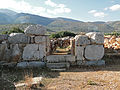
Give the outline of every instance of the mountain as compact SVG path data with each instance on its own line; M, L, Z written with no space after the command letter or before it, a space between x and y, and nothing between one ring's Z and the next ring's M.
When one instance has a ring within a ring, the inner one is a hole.
M0 9L0 13L3 13L9 16L13 16L17 14L17 12L7 9Z
M45 26L54 21L53 19L40 16L26 13L19 13L14 16L15 18L14 23L18 23L16 24L23 23L29 23L38 24L45 25Z
M46 26L52 30L59 31L66 30L76 32L95 32L93 31L98 32L110 32L114 30L114 28L105 23L100 23L99 25L97 21L97 23L93 22L73 22L61 20L57 20L53 22Z
M27 25L32 24L40 24L46 26L49 30L50 32L50 30L55 31L62 31L64 30L76 32L76 33L81 32L94 32L92 31L101 32L111 32L115 30L119 31L120 29L120 21L113 21L105 22L101 21L91 22L85 22L81 21L68 18L59 17L57 18L50 18L37 15L26 13L18 13L11 10L5 9L0 9L0 22L1 26L0 27L0 31L2 31L6 29L5 27L15 26L17 24L18 25L22 27L22 25L24 25L24 23L30 23ZM4 27L4 24L9 24L8 26L6 25ZM23 27L28 26L26 25L24 26ZM14 24L15 24L15 25L11 25Z

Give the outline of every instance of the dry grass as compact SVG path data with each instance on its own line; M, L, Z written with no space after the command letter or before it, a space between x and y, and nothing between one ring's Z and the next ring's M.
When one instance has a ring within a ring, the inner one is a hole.
M88 69L82 68L71 68L73 69L67 72L60 72L60 76L56 78L54 78L48 83L50 84L46 85L47 90L120 90L120 65L114 65L110 66L104 67L99 67L95 69L93 68L86 68ZM49 79L50 78L46 79L49 80Z

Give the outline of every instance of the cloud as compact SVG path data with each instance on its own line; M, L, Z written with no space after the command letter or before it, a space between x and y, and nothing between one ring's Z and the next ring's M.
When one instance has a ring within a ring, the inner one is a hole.
M46 13L46 8L38 6L33 6L27 2L26 2L23 0L19 1L15 0L1 0L0 3L1 1L0 6L0 8L3 8L13 10L17 12L29 13L38 15L43 16L50 17L53 16Z
M70 13L71 11L71 9L66 7L66 5L64 4L58 4L51 1L52 0L49 0L45 1L45 4L53 8L51 9L47 9L47 13L54 14L54 15L66 13Z
M99 12L96 10L90 10L92 11L87 12L93 15L94 17L103 18L108 14L106 14L103 12Z
M108 8L111 10L114 11L120 10L120 4L115 4L117 5L114 5Z
M3 8L13 10L17 12L29 13L38 15L48 17L55 17L55 15L60 14L68 13L71 12L71 9L67 8L66 5L62 4L57 4L51 1L52 0L47 0L45 1L45 5L52 7L54 9L49 9L49 8L45 6L45 7L38 6L34 6L30 4L31 3L24 1L26 0L18 0L20 1L16 0L1 0L0 3L0 10L1 8L5 9ZM44 5L44 2L43 3Z
M94 17L98 17L102 18L106 16L107 15L103 12L96 12L95 14L94 12Z
M50 0L46 0L48 1L45 1L45 4L52 7L56 7L58 5Z
M96 11L97 10L92 10L87 13L95 13Z

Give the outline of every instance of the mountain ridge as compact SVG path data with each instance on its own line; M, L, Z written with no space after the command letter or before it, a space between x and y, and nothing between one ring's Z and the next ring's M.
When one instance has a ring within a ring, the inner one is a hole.
M0 23L1 25L8 24L19 24L28 23L35 24L39 24L43 25L52 30L56 31L60 31L64 30L76 32L89 32L93 31L100 32L111 32L115 30L119 31L120 29L120 21L112 21L106 22L102 21L86 22L85 22L78 20L67 18L62 17L54 18L50 18L42 16L32 14L28 13L18 13L8 9L0 9Z

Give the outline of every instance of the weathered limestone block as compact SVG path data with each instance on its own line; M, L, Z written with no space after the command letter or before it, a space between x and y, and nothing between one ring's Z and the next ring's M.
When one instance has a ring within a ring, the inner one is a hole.
M21 59L22 53L20 49L18 44L14 44L16 45L11 45L12 51L12 61L15 62L22 60Z
M4 60L8 62L12 61L12 51L9 47L8 49L8 45L5 49L5 51L3 59Z
M56 69L69 68L70 67L70 63L68 62L63 62L59 63L46 63L46 67L48 67L50 69Z
M24 61L25 62L20 62L17 64L17 68L21 69L28 68L41 68L45 67L45 62L37 61L26 62Z
M46 55L46 48L45 44L39 44L39 59L41 59L45 57Z
M75 38L75 44L76 46L85 45L89 45L90 43L90 39L89 41L88 36L84 35L76 35Z
M23 54L22 58L23 56L23 60L38 60L44 58L46 56L45 45L43 44L27 44L25 48L24 49Z
M75 61L75 56L67 55L49 55L51 56L47 56L47 62L52 63L65 62L70 62Z
M3 61L7 61L5 62L11 61L11 55L12 57L11 53L12 55L12 50L8 48L8 45L4 43L5 44L0 44L0 60Z
M27 44L25 48L24 46L23 57L22 55L23 59L24 60L38 60L39 58L39 49L38 44Z
M105 61L103 60L99 60L95 61L88 61L84 62L84 64L82 65L89 66L104 66L105 65Z
M76 46L75 49L75 55L77 58L77 60L84 60L84 51L85 47L83 46Z
M87 60L91 60L91 61L95 60L99 60L102 59L103 55L104 57L104 49L103 45L88 45L87 47L86 45L85 52L85 57Z
M37 61L31 61L33 62L29 62L29 68L41 68L45 67L45 62Z
M16 67L21 69L28 68L29 67L29 63L27 62L19 62L19 64L18 62Z
M36 36L35 39L35 43L46 43L46 39L48 39L44 36Z
M8 42L14 44L29 44L30 40L30 39L31 38L26 35L22 33L11 33L8 39Z
M8 35L0 35L0 43L3 41L8 39Z
M46 28L40 25L31 25L27 27L24 32L26 33L24 34L31 35L45 35L46 31Z
M103 60L99 60L95 61L77 61L77 65L82 66L104 66L105 65L105 61Z
M0 61L3 60L4 54L5 54L5 50L7 46L7 44L0 44Z
M91 39L91 43L100 44L104 44L104 34L99 32L92 32L85 34Z

